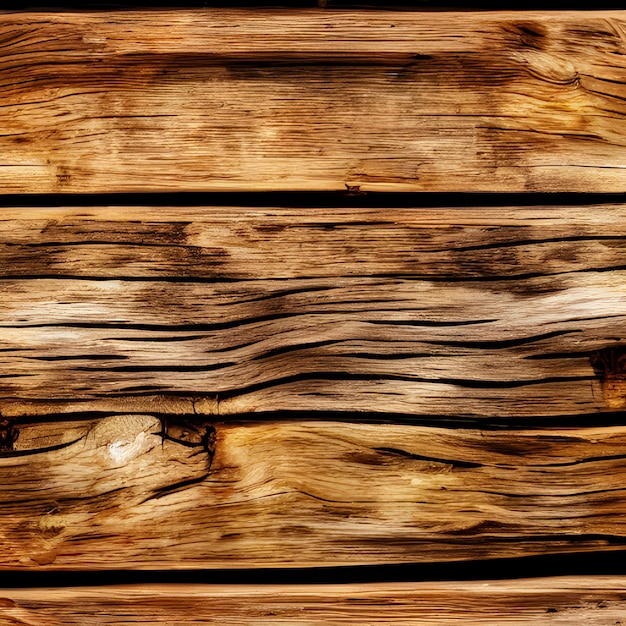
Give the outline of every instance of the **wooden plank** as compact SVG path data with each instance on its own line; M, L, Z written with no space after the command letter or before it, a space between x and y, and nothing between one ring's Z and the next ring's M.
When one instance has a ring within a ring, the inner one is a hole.
M626 12L422 12L206 9L200 10L54 13L5 13L0 16L0 128L0 190L4 193L155 191L311 190L458 191L545 191L626 192L626 107Z
M219 207L39 208L4 209L0 218L0 408L5 416L101 411L227 415L274 411L355 411L453 419L589 415L626 408L625 373L620 359L625 350L626 206L616 205L578 207L418 209L307 209ZM603 370L596 354L613 351L615 364Z
M87 619L90 624L245 624L418 624L422 626L433 626L470 623L477 626L498 625L503 626L583 623L590 626L623 625L626 610L625 577L615 576L590 578L568 577L503 581L362 584L305 586L247 585L156 585L95 587L89 588L1 589L0 616L8 624L38 626L84 625Z
M0 457L0 568L41 570L299 567L458 561L578 552L623 550L626 537L625 505L626 427L498 431L309 421L248 423L198 422L198 417L126 415L72 423L47 422L15 425L4 432Z

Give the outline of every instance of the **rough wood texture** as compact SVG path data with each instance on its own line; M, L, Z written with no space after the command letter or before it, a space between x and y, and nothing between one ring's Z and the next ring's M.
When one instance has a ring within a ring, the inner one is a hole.
M626 540L625 427L528 431L485 431L378 424L356 424L329 422L199 423L197 416L157 418L145 415L128 415L71 423L18 424L5 431L0 461L0 568L53 569L119 569L292 567L452 561L622 549Z
M626 191L626 12L533 12L449 13L289 10L215 10L0 14L0 155L0 188L3 193L175 190L342 190L349 186L363 190L444 191Z
M5 417L90 410L222 415L269 411L356 411L458 419L588 415L625 410L626 392L623 337L626 331L626 207L619 205L579 207L418 209L143 208L4 209L0 221L0 409Z
M507 581L435 583L397 583L330 586L249 586L151 585L142 586L58 589L0 589L0 617L4 623L19 626L56 626L94 624L118 625L137 624L252 624L413 624L421 626L466 625L480 626L553 625L619 626L626 622L626 577L598 577L593 580L573 577Z

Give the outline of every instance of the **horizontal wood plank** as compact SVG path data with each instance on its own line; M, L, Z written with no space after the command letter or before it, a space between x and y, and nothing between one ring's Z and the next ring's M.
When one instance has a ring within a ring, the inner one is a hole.
M584 415L620 411L626 407L625 370L619 365L626 331L626 208L622 205L580 207L415 209L307 209L219 207L41 208L4 209L0 218L0 407L5 417L88 410L226 415L279 411L351 411L449 418L501 418ZM593 355L615 349L615 365L604 372Z
M458 561L592 551L623 550L626 539L625 507L626 427L500 431L328 422L201 423L197 416L156 418L148 415L124 415L61 424L57 422L23 423L4 429L0 457L0 567L37 570L301 567Z
M587 12L422 12L207 9L203 10L40 13L5 13L0 16L0 128L0 189L2 193L279 190L490 191L543 191L626 192L626 55L626 11Z
M625 577L617 576L593 578L568 577L506 581L423 583L397 583L305 586L285 585L281 586L167 585L115 586L88 588L0 589L0 616L7 624L35 626L56 626L94 624L264 624L408 624L431 626L471 623L476 626L503 626L583 623L590 626L621 625L626 611Z

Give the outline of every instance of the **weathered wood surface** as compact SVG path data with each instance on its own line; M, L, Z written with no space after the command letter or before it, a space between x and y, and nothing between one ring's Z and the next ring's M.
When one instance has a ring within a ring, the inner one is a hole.
M7 13L0 15L0 190L4 193L92 192L170 190L342 190L347 187L391 191L626 191L626 12L421 12L206 9L199 10L74 13Z
M626 539L626 427L499 431L327 422L202 423L197 417L130 415L63 423L53 422L18 424L4 430L0 460L0 567L34 569L125 569L297 567L456 561L578 552L623 550Z
M0 621L17 626L56 626L94 624L229 624L413 624L421 626L438 626L456 624L479 626L558 625L618 626L624 623L626 611L626 577L587 578L575 577L479 582L405 583L299 586L155 585L57 589L0 589Z
M460 419L588 415L625 409L626 401L623 337L626 330L626 207L621 205L575 207L418 209L148 208L4 208L0 217L0 409L5 417L93 410L221 415L276 411L353 411ZM604 370L594 353L615 349Z

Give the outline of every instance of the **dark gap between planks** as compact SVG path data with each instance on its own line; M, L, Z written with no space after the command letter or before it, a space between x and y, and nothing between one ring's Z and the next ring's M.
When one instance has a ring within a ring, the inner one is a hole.
M433 427L450 430L461 429L491 431L539 430L565 428L598 428L620 426L626 424L626 411L616 411L586 414L507 417L505 421L496 418L458 417L454 418L437 415L402 414L385 412L311 411L277 411L219 415L172 413L160 411L156 408L148 413L160 419L171 419L192 424L199 421L210 421L216 423L250 425L271 422L327 422L369 424L390 424L420 427ZM84 411L34 414L3 418L16 428L26 425L50 422L70 422L101 419L117 415L142 415L146 413L127 410L92 410ZM169 393L167 397L178 396L190 397L190 394ZM36 453L38 450L24 450L21 455ZM68 399L54 400L59 404L68 403ZM0 450L0 458L8 455Z
M54 11L89 10L127 10L151 8L173 9L218 7L231 9L242 8L252 8L256 9L273 8L295 9L318 8L322 10L343 9L402 11L439 11L508 10L600 10L623 9L624 3L618 0L603 0L596 3L580 0L569 2L562 0L511 0L504 5L500 0L394 0L390 3L362 0L275 0L239 0L233 3L226 0L183 0L179 3L175 3L170 0L134 0L130 2L65 0L61 2L52 0L6 0L2 5L2 10L19 10L23 11L36 10Z
M577 206L626 203L626 193L499 193L393 192L361 192L352 190L343 192L163 192L127 193L77 194L0 194L0 211L2 207L109 206L208 206L323 208L404 208L526 206Z
M626 574L626 549L620 549L613 552L591 553L576 553L513 558L439 563L368 566L352 566L282 569L177 570L135 570L65 571L0 571L0 588L47 587L73 587L105 585L155 584L159 583L194 584L268 585L283 584L339 584L393 582L423 582L521 579L534 577L616 575Z

